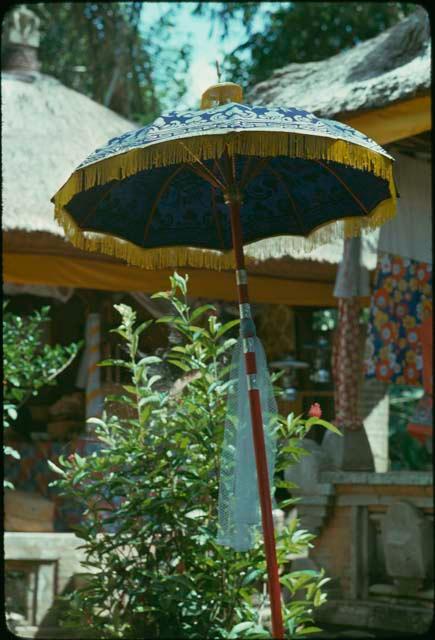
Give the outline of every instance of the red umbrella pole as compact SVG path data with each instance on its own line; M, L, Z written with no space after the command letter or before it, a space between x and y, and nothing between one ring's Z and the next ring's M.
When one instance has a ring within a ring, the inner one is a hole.
M255 328L252 321L248 294L247 275L245 268L241 226L240 219L240 202L231 200L227 202L230 209L231 217L232 236L236 265L236 274L241 322L241 335L243 340L249 400L252 424L258 483L267 567L271 610L273 638L284 639L284 634L281 606L281 593L276 552L269 479L259 390L256 384L257 370L255 351L249 339L255 336Z

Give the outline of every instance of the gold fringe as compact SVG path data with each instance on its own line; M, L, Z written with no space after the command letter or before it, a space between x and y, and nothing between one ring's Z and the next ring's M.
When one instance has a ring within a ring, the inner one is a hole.
M238 154L265 157L280 155L306 159L334 161L359 169L369 171L388 181L391 197L378 205L370 215L329 223L314 231L306 238L292 236L291 243L297 249L308 251L319 245L339 238L356 236L364 229L375 229L396 214L396 196L391 159L364 147L339 140L309 135L254 131L223 134L213 134L184 138L182 142L175 140L129 151L87 166L74 172L52 199L55 204L55 217L64 229L67 237L76 247L89 251L99 251L125 260L130 264L150 269L181 266L187 266L217 270L235 267L232 251L223 252L186 247L143 249L131 243L111 235L92 233L80 230L65 208L75 194L113 180L121 180L138 172L144 170L192 161L193 154L203 160L219 158L227 147L229 155Z
M179 266L187 266L212 270L231 269L236 267L232 250L225 252L180 246L176 247L165 247L153 249L144 249L132 243L113 235L85 232L80 229L66 210L55 208L55 217L61 224L69 241L76 247L84 251L99 252L124 260L131 265L153 270Z
M245 254L247 262L252 261L261 261L286 256L296 256L303 253L306 259L306 254L322 245L345 239L353 235L359 235L363 229L373 229L392 218L395 213L395 205L393 206L392 199L381 202L372 213L375 223L370 219L357 218L357 221L366 222L359 227L353 225L354 218L341 219L323 225L315 230L308 236L272 236L267 239L253 242L245 247Z

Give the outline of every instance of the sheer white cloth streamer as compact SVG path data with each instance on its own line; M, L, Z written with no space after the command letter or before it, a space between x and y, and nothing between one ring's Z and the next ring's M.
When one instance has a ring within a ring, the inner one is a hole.
M217 543L231 547L237 551L247 551L255 545L256 534L261 533L261 521L255 455L253 443L252 426L242 339L239 337L233 352L230 370L230 380L227 404L227 413L221 459L218 516L219 521ZM257 383L260 393L265 443L272 500L276 447L277 406L267 365L266 355L259 339L254 337L254 344L257 366Z

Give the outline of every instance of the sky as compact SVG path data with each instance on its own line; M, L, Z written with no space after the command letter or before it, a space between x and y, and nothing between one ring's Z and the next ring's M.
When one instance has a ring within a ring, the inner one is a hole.
M234 23L224 41L220 39L217 27L210 35L210 21L204 16L192 16L191 12L196 3L184 2L179 12L175 26L168 35L173 44L179 38L182 43L188 40L192 47L192 53L189 77L187 82L188 90L177 108L189 108L196 107L201 94L211 85L217 83L216 60L223 61L224 55L230 52L236 47L246 40L247 34L242 23ZM142 17L145 26L167 11L172 3L168 2L145 2ZM254 23L254 31L260 29L266 15L270 6L277 3L263 2ZM225 77L221 77L221 81L225 81Z

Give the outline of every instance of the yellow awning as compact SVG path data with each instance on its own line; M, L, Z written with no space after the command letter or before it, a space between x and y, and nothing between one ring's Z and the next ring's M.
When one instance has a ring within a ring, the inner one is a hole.
M37 284L116 291L140 291L146 293L169 289L169 276L174 270L166 269L152 271L126 265L83 258L25 253L13 253L5 252L3 256L3 280L19 284ZM284 304L292 306L336 306L336 300L333 296L333 282L327 281L283 278L252 273L248 278L251 302L271 304ZM181 274L189 273L189 293L195 297L205 297L233 301L238 300L234 273L230 271L210 271L199 269L179 268Z
M431 96L423 96L395 103L379 109L358 113L341 120L346 124L364 133L381 145L394 142L426 131L431 130Z

